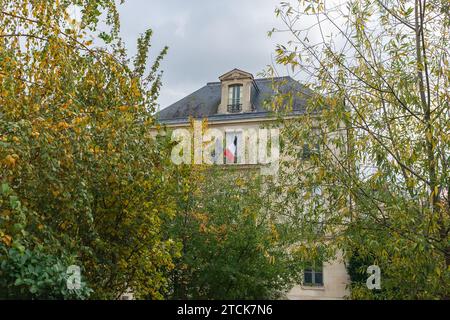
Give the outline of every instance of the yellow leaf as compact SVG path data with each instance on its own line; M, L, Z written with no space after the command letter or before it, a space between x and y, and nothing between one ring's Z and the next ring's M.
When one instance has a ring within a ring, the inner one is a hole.
M2 237L2 241L8 246L10 246L12 241L12 237L8 235L5 235Z
M8 155L4 160L5 164L11 167L14 167L16 163L16 159L11 155Z
M62 121L58 123L57 126L58 128L62 130L67 129L70 125L67 123L63 121Z

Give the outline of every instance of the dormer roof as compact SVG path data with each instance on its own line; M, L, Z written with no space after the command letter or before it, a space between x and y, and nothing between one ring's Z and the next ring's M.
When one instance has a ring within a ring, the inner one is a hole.
M219 77L219 80L222 81L232 80L249 79L249 78L253 80L254 79L252 74L241 70L236 68L226 73Z

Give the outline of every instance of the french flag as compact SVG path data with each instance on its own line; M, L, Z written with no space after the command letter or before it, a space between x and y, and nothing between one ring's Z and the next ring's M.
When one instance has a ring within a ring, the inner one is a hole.
M232 144L227 144L227 146L224 152L224 154L226 158L228 163L236 163L237 161L237 136L235 136Z

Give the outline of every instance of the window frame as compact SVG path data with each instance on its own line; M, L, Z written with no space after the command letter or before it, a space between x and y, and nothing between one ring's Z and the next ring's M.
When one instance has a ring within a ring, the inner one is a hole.
M240 112L242 111L243 89L243 84L239 83L235 84L232 84L228 86L228 101L227 108L228 112L235 113Z
M323 263L315 263L303 269L303 278L302 285L306 287L315 287L317 288L324 287L324 276ZM311 278L311 282L306 282L306 274L310 274ZM321 281L317 283L316 276L320 274ZM319 268L318 265L322 265Z
M225 145L223 151L223 164L228 165L232 165L241 164L244 156L245 156L244 139L244 134L243 130L237 129L234 129L230 130L225 130L224 137L225 141ZM227 139L228 135L235 135L237 138L235 157L234 162L229 162L225 155L225 152L228 146L227 143Z

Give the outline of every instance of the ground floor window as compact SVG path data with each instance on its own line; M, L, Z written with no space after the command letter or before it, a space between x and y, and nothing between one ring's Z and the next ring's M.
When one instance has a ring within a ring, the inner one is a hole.
M312 264L306 268L304 269L303 276L303 285L308 286L323 286L323 263L319 262L321 263L316 263Z

